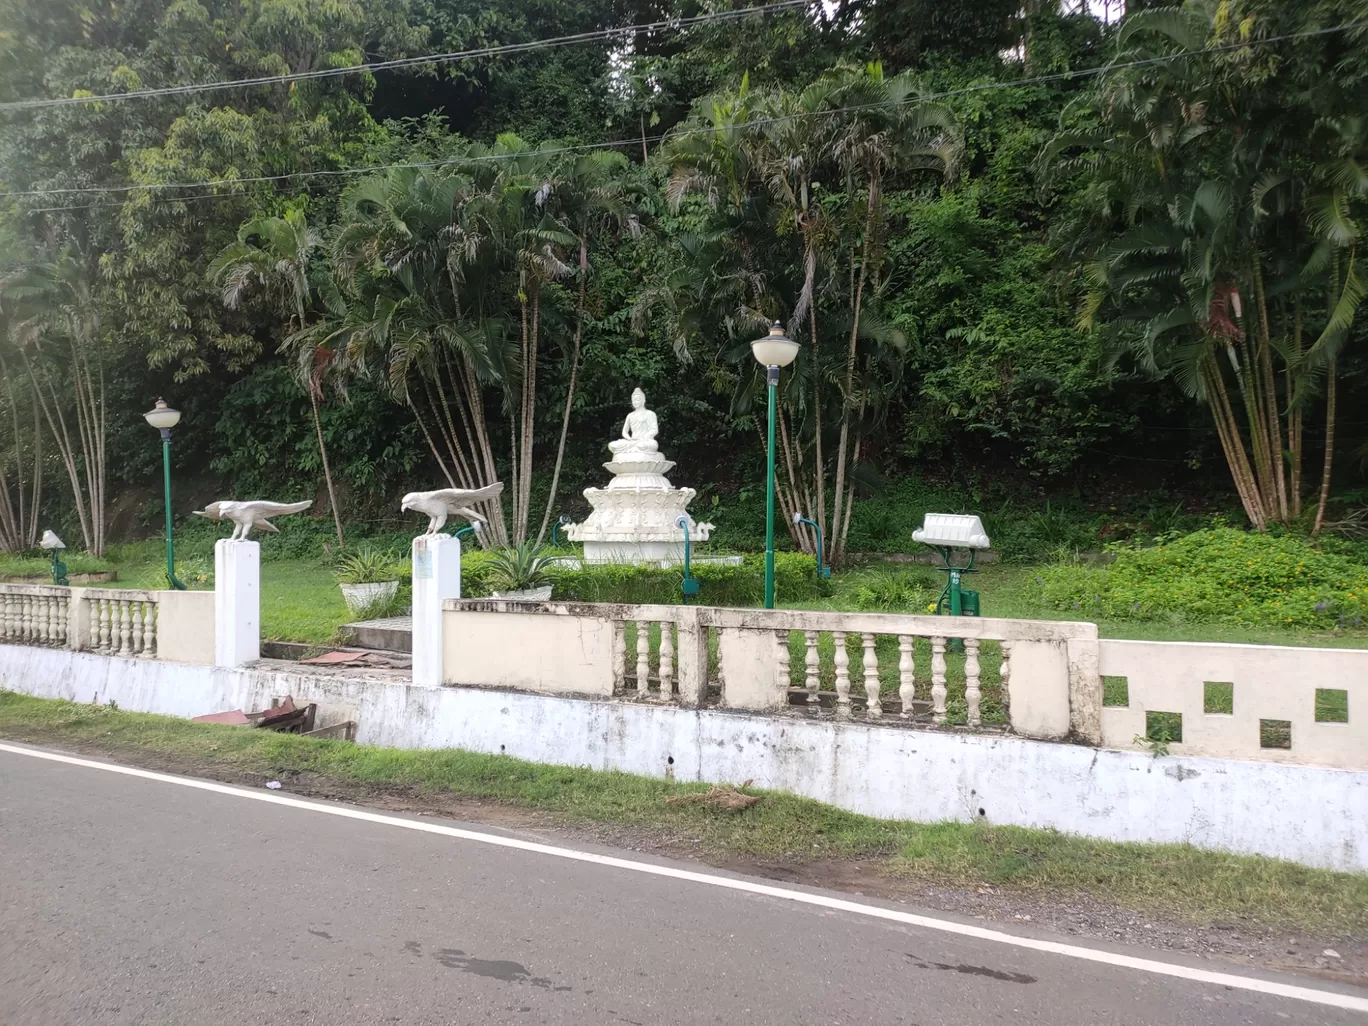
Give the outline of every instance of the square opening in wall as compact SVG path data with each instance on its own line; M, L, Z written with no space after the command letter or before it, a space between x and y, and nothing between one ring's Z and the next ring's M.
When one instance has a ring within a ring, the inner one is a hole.
M1317 688L1315 692L1315 722L1344 723L1349 722L1348 707L1348 690Z
M1146 740L1164 743L1182 743L1182 713L1162 712L1151 711L1146 713Z
M1233 715L1233 682L1205 681L1204 686L1204 713L1211 715Z
M1291 749L1291 721L1281 720L1260 719L1260 747L1264 749Z
M1103 705L1111 707L1124 707L1129 705L1128 682L1128 676L1114 676L1102 675L1103 691Z

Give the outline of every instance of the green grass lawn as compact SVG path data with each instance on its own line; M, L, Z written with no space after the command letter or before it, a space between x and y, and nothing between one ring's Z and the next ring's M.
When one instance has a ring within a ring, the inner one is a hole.
M625 844L635 837L720 860L741 857L809 861L860 858L891 879L972 889L986 883L1019 893L1086 896L1149 914L1167 914L1199 923L1238 917L1278 927L1325 931L1368 929L1368 875L1315 870L1276 860L1207 852L1186 846L1106 843L1049 831L980 824L926 824L877 820L788 794L769 792L752 808L735 813L699 803L669 803L666 798L707 788L618 773L542 765L455 750L407 751L304 738L259 730L217 726L0 692L0 737L104 752L200 775L258 784L276 778L307 794L343 787L343 794L421 794L429 797L480 801L535 810L554 825L614 827Z

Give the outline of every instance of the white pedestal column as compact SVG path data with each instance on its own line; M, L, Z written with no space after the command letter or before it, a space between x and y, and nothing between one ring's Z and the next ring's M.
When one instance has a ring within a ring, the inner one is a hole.
M260 563L258 543L248 540L220 539L215 546L215 666L236 667L260 658Z
M443 627L442 604L447 599L461 597L461 542L455 537L438 534L419 536L413 540L412 550L412 682L416 686L439 687L443 684Z

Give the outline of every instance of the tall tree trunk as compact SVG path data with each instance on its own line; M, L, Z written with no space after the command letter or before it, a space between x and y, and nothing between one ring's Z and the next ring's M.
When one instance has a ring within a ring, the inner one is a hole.
M553 472L543 519L536 538L537 547L543 543L549 524L557 494L559 479L562 468L569 423L575 394L586 303L588 260L588 244L587 235L581 235L579 254L579 278L576 309L576 323L573 340L568 387Z
M342 524L322 428L318 399L313 387L308 388L312 414L329 501L334 522L339 548L345 545Z
M837 456L832 523L833 529L840 526L846 487L845 483L855 370L861 310L868 269L868 263L873 227L878 201L879 180L875 176L870 183L859 269L852 304L852 323L847 353L841 423ZM838 562L844 555L834 546L832 563Z
M1276 513L1280 522L1287 523L1289 512L1280 415L1277 400L1276 377L1273 365L1271 331L1261 262L1256 251L1253 258L1254 277L1259 318L1259 353L1262 364L1261 375L1264 391L1265 412L1264 417L1271 456L1277 506Z
M1337 360L1331 359L1327 366L1326 427L1325 452L1322 470L1322 479L1316 517L1312 533L1314 537L1318 537L1322 529L1330 492L1335 440L1335 427L1337 396Z
M1258 531L1266 530L1264 506L1250 462L1240 437L1237 421L1223 380L1219 363L1215 356L1209 353L1202 357L1202 371L1207 387L1208 400L1228 467L1247 516Z

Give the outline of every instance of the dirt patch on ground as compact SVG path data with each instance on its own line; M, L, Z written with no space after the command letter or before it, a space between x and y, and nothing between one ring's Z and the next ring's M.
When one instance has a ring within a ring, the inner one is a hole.
M572 824L545 812L436 792L409 785L351 781L302 772L278 776L283 794L353 804L407 815L449 818L520 833L550 843L603 845L663 857L696 861L717 868L789 884L873 897L1006 926L1024 926L1063 935L1186 954L1215 962L1298 973L1368 987L1368 937L1285 931L1246 921L1197 924L1162 915L1145 915L1077 894L1020 893L985 885L969 890L943 887L900 875L890 863L876 859L767 860L720 856L698 840L620 824ZM115 744L56 742L35 735L14 738L155 771L208 778L245 787L264 787L272 778L196 757L132 749Z

